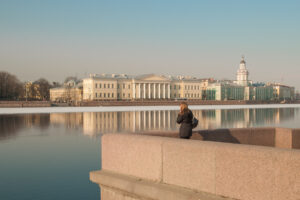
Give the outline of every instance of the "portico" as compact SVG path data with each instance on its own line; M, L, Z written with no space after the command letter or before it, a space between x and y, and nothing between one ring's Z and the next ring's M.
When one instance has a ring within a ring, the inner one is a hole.
M171 85L170 80L162 76L150 75L146 76L139 79L135 79L133 83L133 99L169 99L171 98L170 93L171 95Z

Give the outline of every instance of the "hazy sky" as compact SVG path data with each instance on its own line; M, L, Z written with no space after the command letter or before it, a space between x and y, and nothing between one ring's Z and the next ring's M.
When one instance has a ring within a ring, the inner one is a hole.
M300 1L266 0L209 0L205 1L197 0L104 0L0 0L0 71L4 70L17 75L22 81L33 80L44 77L50 81L63 81L66 76L77 76L81 78L90 73L124 73L133 75L138 74L151 73L177 75L193 75L201 78L212 77L218 79L235 79L241 55L245 55L251 81L263 81L280 82L300 88Z

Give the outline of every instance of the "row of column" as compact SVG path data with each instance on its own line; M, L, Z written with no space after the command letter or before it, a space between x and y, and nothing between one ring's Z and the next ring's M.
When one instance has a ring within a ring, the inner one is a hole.
M133 83L133 99L163 99L170 98L170 84L168 83Z

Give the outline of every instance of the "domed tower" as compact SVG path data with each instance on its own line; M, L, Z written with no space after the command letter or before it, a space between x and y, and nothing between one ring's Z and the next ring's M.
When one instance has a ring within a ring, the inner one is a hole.
M246 68L246 63L244 59L244 56L242 56L242 61L241 59L239 68L237 72L237 79L236 83L239 85L246 86L248 86L249 82L248 77L249 73L247 69Z

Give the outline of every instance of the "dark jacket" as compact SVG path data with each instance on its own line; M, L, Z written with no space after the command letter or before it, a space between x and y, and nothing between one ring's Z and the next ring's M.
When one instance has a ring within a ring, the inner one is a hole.
M192 124L193 114L191 110L188 110L182 114L179 113L177 119L177 123L180 124L179 136L182 138L190 138L192 135Z

